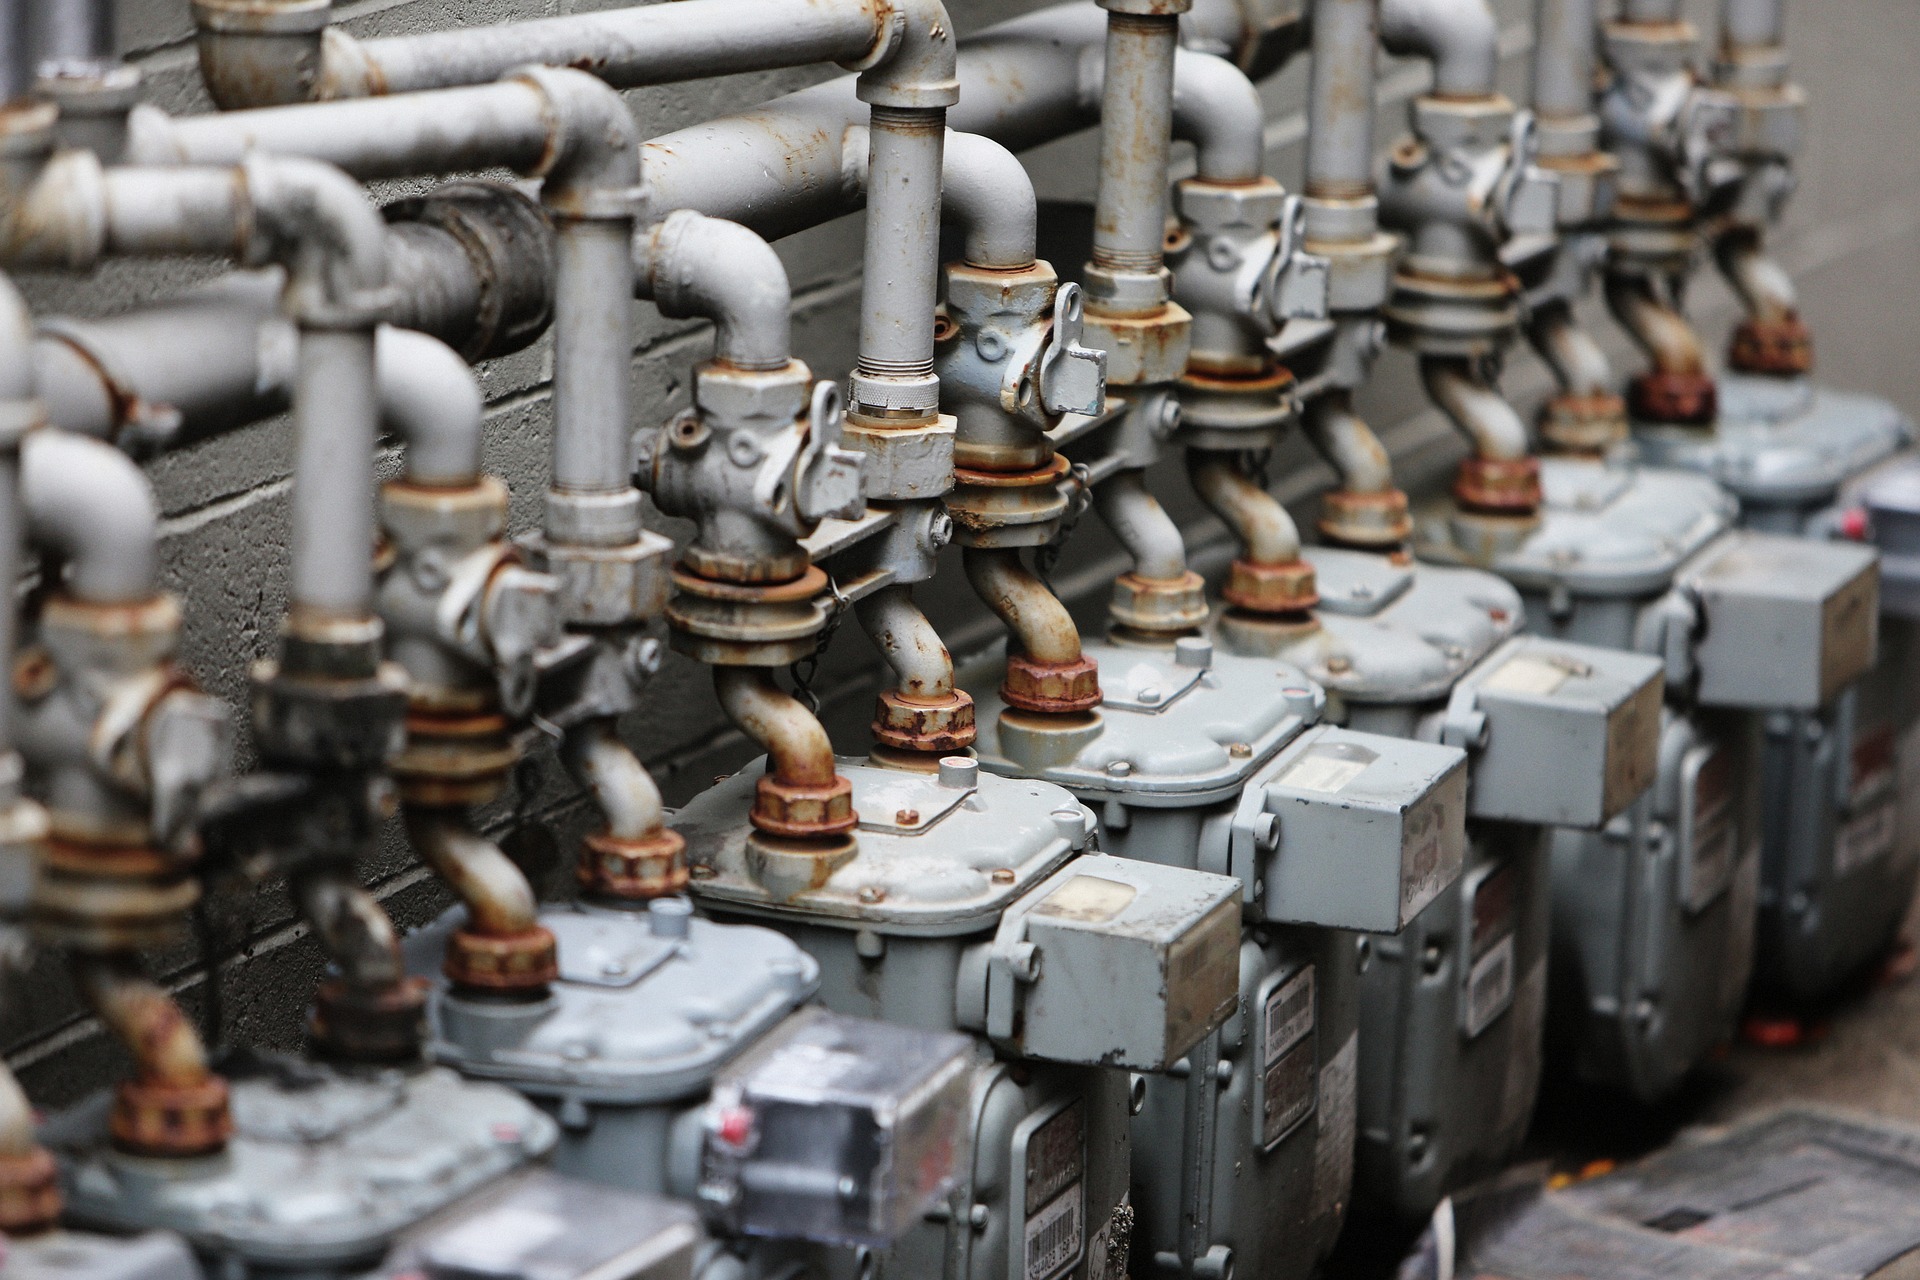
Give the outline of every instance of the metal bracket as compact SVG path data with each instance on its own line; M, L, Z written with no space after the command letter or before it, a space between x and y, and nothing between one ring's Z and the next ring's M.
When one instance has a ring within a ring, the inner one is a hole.
M809 411L807 439L798 454L793 471L795 508L804 519L812 523L826 518L855 519L866 509L862 481L865 453L843 447L844 401L838 384L823 379L814 385Z
M1256 306L1264 299L1266 314L1276 328L1292 320L1321 321L1329 317L1332 264L1328 258L1305 251L1305 202L1297 195L1287 196L1277 224L1278 238L1276 250L1262 277L1255 297Z

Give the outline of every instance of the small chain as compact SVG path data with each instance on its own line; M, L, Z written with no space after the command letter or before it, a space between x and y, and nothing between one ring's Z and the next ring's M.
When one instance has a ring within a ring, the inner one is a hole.
M789 670L796 687L796 695L811 714L818 716L821 704L812 687L820 662L840 625L850 602L835 580L828 575L828 592L832 600L832 606L820 631L815 648L811 654L791 664Z
M1071 466L1068 476L1070 487L1067 509L1051 539L1034 550L1034 566L1036 574L1048 587L1052 588L1052 576L1068 539L1091 504L1090 472L1086 464L1076 463Z

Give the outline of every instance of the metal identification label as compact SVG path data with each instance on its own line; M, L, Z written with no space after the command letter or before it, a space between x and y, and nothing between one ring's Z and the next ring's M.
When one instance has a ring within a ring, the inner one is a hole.
M1891 795L1867 812L1846 822L1837 834L1835 842L1834 863L1836 875L1845 876L1885 856L1893 848L1897 826L1897 807Z
M1470 1038L1478 1036L1511 1006L1515 988L1515 940L1509 933L1472 964L1467 984L1465 1033Z
M1023 1210L1024 1218L1022 1263L1017 1273L1021 1280L1049 1280L1078 1263L1084 1250L1086 1229L1084 1173L1085 1165L1085 1112L1081 1100L1075 1097L1025 1134L1022 1167L1025 1173Z
M1260 1148L1272 1149L1313 1112L1318 1100L1315 1006L1315 970L1310 964L1275 986L1262 1003L1262 1072L1260 1105L1257 1118Z
M1690 750L1682 763L1683 809L1681 826L1682 850L1682 900L1688 912L1699 913L1715 900L1732 881L1737 844L1737 836L1733 800L1735 788L1731 755L1721 749L1703 747Z

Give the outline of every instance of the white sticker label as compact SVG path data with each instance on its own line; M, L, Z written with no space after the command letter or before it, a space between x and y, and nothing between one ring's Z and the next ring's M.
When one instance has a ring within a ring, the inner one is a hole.
M1314 1026L1315 969L1308 966L1292 978L1275 989L1266 1000L1264 1008L1264 1052L1263 1065L1270 1066L1283 1054L1310 1033Z
M1515 987L1515 938L1508 934L1494 944L1472 965L1467 982L1466 1035L1470 1038L1478 1036L1511 1005Z
M1737 834L1733 802L1736 786L1732 774L1732 757L1720 749L1695 748L1682 768L1692 772L1684 802L1681 897L1687 912L1698 914L1715 901L1731 882L1737 848Z
M1575 672L1568 669L1566 665L1535 656L1521 655L1508 661L1486 678L1481 687L1491 690L1543 697L1556 693Z
M1343 745L1310 748L1303 757L1286 770L1277 781L1280 785L1299 790L1327 794L1338 793L1361 774L1377 757L1371 750Z
M1320 1072L1320 1113L1315 1155L1311 1221L1340 1211L1353 1180L1357 1113L1356 1099L1357 1041L1356 1031Z
M1897 806L1891 796L1868 812L1847 822L1836 835L1834 862L1836 875L1844 876L1881 858L1892 849L1896 832Z
M1078 1261L1082 1249L1084 1230L1083 1198L1081 1185L1077 1183L1026 1220L1024 1280L1049 1280Z

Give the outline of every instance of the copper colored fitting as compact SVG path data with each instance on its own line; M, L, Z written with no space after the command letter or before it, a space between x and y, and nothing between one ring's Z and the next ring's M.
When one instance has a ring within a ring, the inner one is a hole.
M961 751L973 744L977 735L973 698L965 692L957 690L937 701L912 700L896 690L885 690L879 694L871 731L878 744L899 750L942 755Z
M1563 394L1554 396L1541 408L1540 428L1543 441L1552 451L1570 454L1599 454L1630 436L1625 398L1611 393L1598 393L1589 395Z
M689 882L684 839L679 833L663 828L644 838L627 840L602 832L584 837L583 850L576 867L576 880L582 892L590 896L638 902L683 893Z
M1358 492L1335 489L1322 495L1318 526L1324 538L1338 545L1370 550L1397 547L1410 535L1412 526L1407 495L1398 488L1377 492Z
M1282 564L1261 564L1237 558L1230 566L1227 582L1222 589L1221 596L1229 605L1251 612L1264 614L1297 613L1312 610L1319 602L1314 567L1303 560Z
M1110 616L1120 625L1142 633L1160 635L1189 632L1204 624L1210 613L1206 598L1205 581L1196 573L1188 569L1179 579L1149 579L1130 572L1116 578L1109 607Z
M435 808L455 808L488 803L499 795L519 754L513 743L506 717L493 709L470 711L426 708L416 704L407 711L407 745L390 767L405 804Z
M754 829L772 836L802 840L810 838L843 835L856 829L858 818L852 807L850 780L836 774L829 783L783 783L770 774L757 779L755 801L749 816Z
M1530 457L1515 459L1487 459L1471 457L1462 461L1457 473L1453 493L1460 505L1468 510L1501 515L1528 515L1538 510L1542 498L1538 460Z
M1776 319L1749 319L1739 325L1732 336L1729 352L1729 365L1740 372L1777 377L1793 377L1808 374L1813 368L1813 342L1810 329L1797 313L1791 312Z
M1072 662L1050 663L1010 654L1000 694L1008 706L1020 710L1053 714L1083 712L1097 708L1102 700L1097 663L1085 655Z
M0 1233L11 1236L28 1236L56 1226L63 1207L56 1164L51 1154L43 1148L36 1147L24 1155L0 1157Z
M1718 417L1717 386L1713 378L1707 374L1651 371L1635 378L1630 385L1629 405L1634 416L1648 422L1681 425L1709 425Z
M389 987L371 990L353 987L340 978L325 980L317 988L307 1030L313 1046L323 1056L354 1062L411 1062L419 1057L424 1035L424 1017L428 984L422 979L404 979Z
M130 1154L166 1157L190 1157L220 1152L232 1134L228 1085L220 1076L209 1075L198 1081L123 1081L117 1088L109 1120L110 1132L116 1146Z
M502 936L483 934L464 928L455 931L447 942L442 971L456 987L502 994L541 990L559 977L555 936L544 927L536 926L517 934Z
M144 949L169 945L177 940L186 914L199 898L200 886L191 875L191 862L143 845L56 838L47 841L34 887L31 916L35 937L45 944L98 952Z

